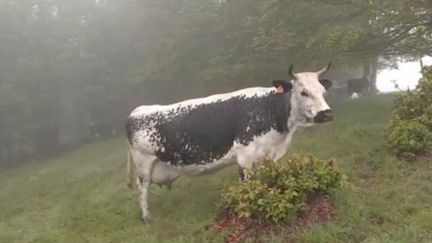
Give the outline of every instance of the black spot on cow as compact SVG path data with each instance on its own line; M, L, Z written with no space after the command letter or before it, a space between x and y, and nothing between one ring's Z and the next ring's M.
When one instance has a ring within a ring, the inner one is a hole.
M133 144L133 139L136 133L144 130L149 132L150 141L156 144L158 148L156 155L161 161L168 162L172 165L205 164L222 157L229 151L235 141L244 145L249 144L255 137L266 133L273 129L281 133L288 133L288 119L290 111L289 100L290 94L271 92L266 95L249 97L241 96L236 96L227 100L193 106L184 106L168 111L153 113L144 117L138 118L130 117L126 124L126 130L129 141Z

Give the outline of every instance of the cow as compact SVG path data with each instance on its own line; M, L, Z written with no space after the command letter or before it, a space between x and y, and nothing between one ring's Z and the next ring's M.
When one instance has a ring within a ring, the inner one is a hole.
M360 94L356 92L353 92L350 98L353 100L358 99L360 98Z
M238 90L233 92L213 95L203 98L191 99L168 105L146 105L135 108L128 117L126 124L126 132L128 144L128 184L131 188L134 179L139 191L139 200L142 221L146 223L150 221L150 213L148 209L148 188L151 183L170 186L180 175L194 176L209 173L229 165L237 163L241 169L250 169L258 158L269 156L275 160L280 158L286 153L294 133L298 127L331 121L333 117L331 110L325 99L326 90L331 86L330 80L318 78L330 68L331 62L327 66L317 72L294 73L292 64L288 70L292 81L278 80L272 81L272 87L255 87Z
M370 83L368 78L365 76L361 78L351 79L347 81L347 89L348 95L351 97L355 92L359 96L366 94L368 92L369 86Z

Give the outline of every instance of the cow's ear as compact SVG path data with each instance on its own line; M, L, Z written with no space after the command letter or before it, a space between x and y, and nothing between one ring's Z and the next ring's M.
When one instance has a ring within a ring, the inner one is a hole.
M332 82L330 80L326 79L319 79L319 82L323 85L325 89L329 89L332 85Z
M284 93L290 91L292 89L292 85L291 82L284 80L274 80L273 82L272 80L272 84L276 89L278 94L279 93Z

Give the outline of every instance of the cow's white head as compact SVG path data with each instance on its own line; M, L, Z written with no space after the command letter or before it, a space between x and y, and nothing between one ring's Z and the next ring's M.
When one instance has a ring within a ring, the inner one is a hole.
M290 117L292 121L306 125L314 123L321 123L333 120L333 115L331 110L325 99L327 89L331 87L331 82L326 79L320 79L320 75L321 75L328 71L331 66L330 62L326 67L316 72L311 72L293 73L293 65L290 66L289 73L292 80L289 85L289 82L281 83L274 83L274 85L277 89L278 92L283 92L290 95L291 117ZM291 92L287 91L291 90Z

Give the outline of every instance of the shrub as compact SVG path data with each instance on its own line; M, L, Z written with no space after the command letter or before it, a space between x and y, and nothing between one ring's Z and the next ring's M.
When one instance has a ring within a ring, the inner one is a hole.
M393 119L389 128L389 142L391 147L394 148L396 155L407 157L409 155L416 155L424 153L426 151L432 140L432 135L429 129L419 120L413 120Z
M387 139L390 146L398 156L425 154L432 145L432 67L430 67L425 69L423 74L424 76L419 82L419 84L415 90L405 92L395 95L394 102L394 108L389 126L387 130Z
M261 218L273 222L289 222L300 212L306 209L306 202L309 197L319 195L324 196L328 196L336 189L346 184L346 178L340 171L333 160L323 161L309 155L299 155L297 154L277 162L267 159L261 161L258 167L246 172L250 179L234 184L223 191L222 198L222 204L225 210L232 211L241 217L252 218Z

